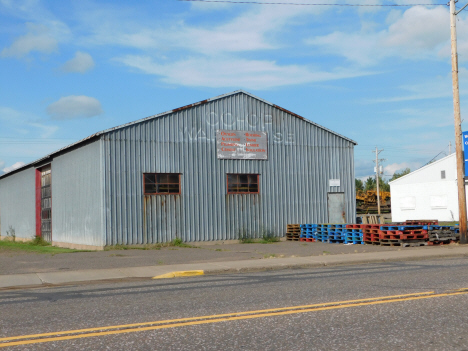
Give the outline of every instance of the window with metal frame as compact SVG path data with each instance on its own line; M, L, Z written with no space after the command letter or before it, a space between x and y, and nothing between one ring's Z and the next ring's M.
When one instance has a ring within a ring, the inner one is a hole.
M144 195L167 195L169 194L174 195L180 194L180 173L144 173Z
M259 194L259 174L227 174L227 194Z
M445 171L446 170L442 170L441 173L441 179L445 179L446 178Z

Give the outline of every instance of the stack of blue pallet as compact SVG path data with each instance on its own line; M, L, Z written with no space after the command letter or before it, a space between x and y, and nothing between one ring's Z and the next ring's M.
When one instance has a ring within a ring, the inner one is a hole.
M300 238L306 238L307 228L307 224L302 224L300 225L301 231Z
M346 228L344 243L347 244L365 244L363 240L363 233L362 229L352 228Z
M301 233L300 238L307 239L316 239L317 229L317 224L301 224Z
M343 243L345 239L346 224L329 224L327 225L328 233L328 243Z
M318 223L317 228L316 240L319 241L328 243L329 241L328 231L327 224L319 224Z

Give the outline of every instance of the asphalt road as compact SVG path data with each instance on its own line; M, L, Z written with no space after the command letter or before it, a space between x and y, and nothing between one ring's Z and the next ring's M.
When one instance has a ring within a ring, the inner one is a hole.
M13 350L347 350L468 350L468 314L468 291L454 291L468 287L468 259L419 261L300 270L287 270L247 274L236 274L112 284L102 284L6 291L0 292L0 347ZM51 333L53 334L19 339L10 339L15 336ZM100 330L74 331L88 328L97 328ZM138 327L129 324L144 323Z

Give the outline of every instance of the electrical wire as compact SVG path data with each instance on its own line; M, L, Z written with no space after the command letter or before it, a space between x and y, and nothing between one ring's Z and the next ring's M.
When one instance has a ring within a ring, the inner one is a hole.
M244 1L224 0L179 0L177 1L192 2L219 3L244 4L269 5L283 5L306 6L332 6L355 7L402 7L425 6L448 6L446 3L442 4L443 3L429 4L425 3L405 4L343 4L333 3L329 4L321 3L295 3L273 2Z

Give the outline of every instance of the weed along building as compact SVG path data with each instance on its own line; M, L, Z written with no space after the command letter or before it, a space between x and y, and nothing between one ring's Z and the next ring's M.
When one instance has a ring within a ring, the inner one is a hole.
M287 224L296 223L354 222L355 215L354 162L354 141L244 91L235 91L97 133L0 177L0 217L1 235L5 236L10 228L14 229L17 238L29 238L39 234L57 246L100 249L107 245L167 242L177 238L188 242L238 239L241 233L259 237L266 231L284 237Z

